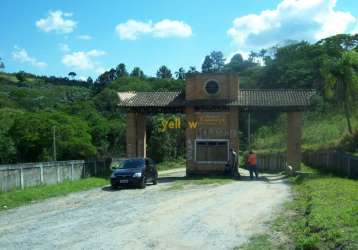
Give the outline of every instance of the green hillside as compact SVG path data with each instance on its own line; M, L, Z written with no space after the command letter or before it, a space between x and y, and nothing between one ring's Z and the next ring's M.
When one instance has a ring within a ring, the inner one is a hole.
M303 128L302 143L303 149L335 148L341 144L344 137L350 137L347 128L346 120L342 109L332 106L323 110L317 109L319 110L308 111L304 114L303 123ZM286 149L287 135L287 114L281 114L277 120L262 126L258 129L254 135L253 142L253 147L258 150L263 151L283 151ZM352 123L354 129L355 127L357 134L358 124L358 109L356 106L352 115ZM347 150L354 152L354 149L348 148Z
M56 133L57 160L82 159L93 157L122 157L125 153L125 114L117 109L117 91L133 91L137 90L148 91L175 90L183 90L185 82L181 80L126 76L113 78L104 78L108 72L104 73L95 83L56 77L36 76L25 72L11 73L0 72L0 163L47 161L53 159L53 133ZM166 160L168 154L177 156L177 152L167 153L153 148L153 155L157 154L159 160ZM151 132L149 140L154 143L164 137ZM174 140L176 136L168 136Z

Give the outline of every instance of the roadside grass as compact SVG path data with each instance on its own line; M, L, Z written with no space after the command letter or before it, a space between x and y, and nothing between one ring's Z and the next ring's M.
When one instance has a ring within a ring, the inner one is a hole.
M62 183L58 184L48 185L43 185L34 187L30 187L23 190L15 190L7 192L0 192L0 211L39 201L49 198L58 196L62 196L70 193L88 190L92 188L99 187L103 186L108 184L108 180L101 178L90 177L92 178L88 178L74 181L66 181Z
M185 160L184 158L180 158L178 159L177 159L169 161L165 161L157 164L157 170L160 171L168 170L172 169L181 168L185 168Z
M270 238L270 235L266 234L258 234L260 235L256 235L250 238L248 243L243 245L244 246L234 248L234 250L239 250L243 249L248 250L256 250L261 249L270 250L277 249L273 244L273 243Z
M292 186L293 196L293 200L287 203L281 214L270 226L270 234L258 235L252 238L249 243L237 249L358 249L358 181L333 176L321 173L315 170L305 167L305 174L290 179ZM286 241L277 241L276 235L285 235Z
M216 176L212 175L214 176L207 176L203 177L199 176L189 177L185 177L177 178L175 182L169 187L163 190L180 190L187 186L202 185L221 185L229 183L236 180L229 176Z

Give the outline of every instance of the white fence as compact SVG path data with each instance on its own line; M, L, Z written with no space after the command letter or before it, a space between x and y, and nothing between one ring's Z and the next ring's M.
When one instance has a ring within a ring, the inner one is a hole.
M35 186L45 184L53 184L60 183L66 180L76 180L92 176L104 176L109 175L109 169L107 161L103 160L97 161L89 161L77 160L75 161L42 162L38 163L12 164L10 165L0 165L0 192L6 192L15 189L23 189L27 187Z

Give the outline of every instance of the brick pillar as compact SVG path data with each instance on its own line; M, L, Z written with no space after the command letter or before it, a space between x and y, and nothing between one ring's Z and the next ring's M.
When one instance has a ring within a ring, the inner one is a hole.
M287 152L287 164L293 167L294 171L300 170L300 166L302 158L301 147L302 123L302 112L289 112L288 115L288 131Z
M239 148L239 136L238 132L239 128L239 111L237 107L230 107L230 131L229 135L230 141L230 147L233 148L238 154Z
M230 100L237 100L238 96L239 86L239 78L237 74L230 74L228 75L229 81L230 91L229 95Z
M135 156L142 157L146 157L146 118L144 114L137 114L136 119L137 125L136 123L137 133L137 155Z
M134 113L127 113L126 133L126 154L128 158L133 157L135 157L137 152L137 142L136 144L137 136L136 116L136 114Z
M194 146L195 141L194 140L196 136L196 129L190 128L189 129L189 125L188 125L185 132L186 140L185 147L186 145L186 175L188 176L194 172L195 170L195 165L194 161L195 157L194 152L195 144ZM186 108L186 118L187 122L195 122L196 120L195 114L194 112L194 108Z

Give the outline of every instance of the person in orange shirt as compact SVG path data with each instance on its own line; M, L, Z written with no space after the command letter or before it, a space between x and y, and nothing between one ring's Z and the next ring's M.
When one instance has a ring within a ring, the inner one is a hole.
M254 179L253 178L254 173L257 180L258 177L257 166L256 167L257 163L257 157L255 153L251 150L250 150L247 160L248 165L250 174L250 179Z

